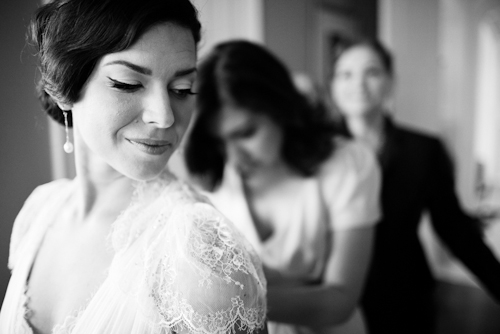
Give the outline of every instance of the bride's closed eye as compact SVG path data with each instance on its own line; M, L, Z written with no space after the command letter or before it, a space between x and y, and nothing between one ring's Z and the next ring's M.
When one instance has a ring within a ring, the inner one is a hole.
M142 83L128 83L114 79L110 77L106 77L109 79L109 84L111 88L127 93L133 93L144 87ZM195 95L196 93L192 91L192 87L187 87L183 88L170 88L169 91L175 98L179 100L183 100L187 99L191 95Z
M114 79L110 77L107 78L110 80L110 85L111 87L124 92L134 92L143 87L143 85L141 84L131 84L119 81Z
M180 99L184 99L191 95L195 95L197 94L190 89L192 88L188 88L184 89L170 89L170 92L173 93L176 98Z

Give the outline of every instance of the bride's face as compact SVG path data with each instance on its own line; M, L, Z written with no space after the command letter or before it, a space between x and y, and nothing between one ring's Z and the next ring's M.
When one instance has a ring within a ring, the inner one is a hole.
M74 122L76 149L82 149L102 160L115 170L128 177L138 180L147 180L156 177L164 168L169 158L179 144L189 122L194 104L193 97L190 93L196 76L196 46L190 30L171 23L167 23L153 26L133 45L124 51L108 54L101 58L83 89L79 100L71 106Z

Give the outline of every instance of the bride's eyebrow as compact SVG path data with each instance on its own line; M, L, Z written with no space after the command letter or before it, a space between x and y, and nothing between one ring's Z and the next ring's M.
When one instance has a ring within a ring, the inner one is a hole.
M116 61L111 61L105 64L104 65L104 66L115 65L121 65L125 66L134 71L145 75L152 75L152 70L148 68L140 66L124 60L114 60Z
M183 69L175 72L174 77L180 77L188 75L192 73L198 72L196 67L191 67L193 68Z
M114 60L116 61L111 61L105 64L104 65L104 66L115 65L120 65L125 66L130 69L136 72L146 75L152 75L152 70L146 67L140 66L136 64L123 60ZM188 75L197 72L197 68L196 67L192 67L192 68L183 69L176 72L175 71L174 77L180 77Z

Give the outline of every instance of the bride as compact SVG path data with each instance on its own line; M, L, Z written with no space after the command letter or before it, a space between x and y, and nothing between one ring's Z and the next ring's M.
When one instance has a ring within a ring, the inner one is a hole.
M179 332L212 333L265 331L266 285L258 259L231 223L188 186L175 179L164 167L178 145L187 127L193 106L193 86L196 76L196 45L200 38L200 26L194 6L187 0L61 0L49 3L38 10L31 23L30 32L40 60L41 79L39 87L43 108L58 122L74 129L74 148L68 137L63 149L70 154L74 149L77 176L72 180L62 179L37 187L25 203L14 224L10 248L9 265L12 275L0 314L0 333L172 333Z

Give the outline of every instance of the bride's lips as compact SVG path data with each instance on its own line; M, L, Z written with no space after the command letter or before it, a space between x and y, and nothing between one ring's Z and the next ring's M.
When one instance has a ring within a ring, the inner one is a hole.
M134 138L127 138L128 143L129 142L141 151L153 155L160 155L164 153L172 147L172 145L169 141L163 140L159 140L147 138L148 139Z

